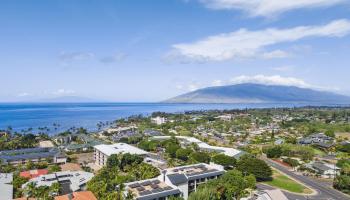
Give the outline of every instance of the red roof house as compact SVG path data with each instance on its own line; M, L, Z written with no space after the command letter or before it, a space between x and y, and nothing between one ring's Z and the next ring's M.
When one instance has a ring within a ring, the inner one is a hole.
M20 176L26 178L31 179L37 177L41 175L45 175L48 174L48 170L46 169L35 169L37 170L32 170L20 172Z

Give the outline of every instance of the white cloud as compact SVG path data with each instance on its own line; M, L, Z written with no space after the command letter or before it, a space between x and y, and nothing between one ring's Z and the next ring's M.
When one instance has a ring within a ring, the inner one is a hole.
M239 76L232 78L229 82L232 84L254 83L256 84L271 85L292 86L294 86L302 88L309 88L319 90L335 90L335 88L325 87L313 85L306 82L304 80L293 77L283 77L279 75L275 75L271 76L261 75L249 76L241 75L243 76Z
M115 62L124 60L127 56L127 54L123 53L119 52L121 53L116 53L115 55L109 56L104 57L99 60L103 63L107 63L106 64Z
M175 85L176 89L180 90L184 92L189 92L208 87L219 86L232 85L250 83L254 84L271 85L289 86L293 86L301 88L307 88L316 90L325 91L340 92L340 88L328 86L323 86L311 84L307 82L302 79L294 77L290 77L278 75L273 75L269 76L269 75L258 74L250 76L244 75L234 77L228 80L223 80L217 79L210 83L201 83L197 82L185 83L179 83ZM283 68L288 68L293 66L280 67Z
M212 82L212 86L222 86L223 85L223 81L221 80L215 80Z
M61 52L59 58L61 61L66 62L79 61L91 59L95 57L96 56L92 53L88 52Z
M292 10L305 8L309 8L328 7L341 4L349 2L347 0L198 0L201 2L207 7L211 9L218 10L242 10L246 12L252 16L262 16L266 17L275 16L282 13Z
M281 58L285 58L290 56L290 53L287 52L282 50L273 50L275 51L267 52L262 53L262 58L266 59Z
M190 91L194 91L200 88L200 86L194 83L193 83L189 85L188 86L188 90Z
M276 71L283 72L292 71L295 67L291 65L283 65L285 66L280 66L271 68L271 69Z
M21 97L26 97L31 96L31 94L26 92L21 92L23 93L20 93L16 96Z
M250 31L245 29L241 29L234 32L221 34L208 37L192 43L186 43L176 44L172 46L174 48L170 51L173 58L182 56L185 60L189 59L196 62L219 61L242 58L262 57L266 57L286 56L287 53L277 50L270 52L265 52L263 48L281 43L297 41L298 40L309 37L342 37L350 33L350 21L346 19L340 19L321 26L302 26L286 29L271 28L257 31Z
M59 96L72 95L76 93L74 90L66 89L58 89L58 90L51 93L54 95Z

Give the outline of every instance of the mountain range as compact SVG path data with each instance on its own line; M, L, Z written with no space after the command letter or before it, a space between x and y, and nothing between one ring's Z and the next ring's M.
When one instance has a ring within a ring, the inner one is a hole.
M332 92L322 91L306 88L302 88L294 86L268 85L249 83L240 84L223 86L209 87L197 90L184 94L175 97L164 101L166 103L310 103L333 104L350 104L350 97L348 96L337 94Z

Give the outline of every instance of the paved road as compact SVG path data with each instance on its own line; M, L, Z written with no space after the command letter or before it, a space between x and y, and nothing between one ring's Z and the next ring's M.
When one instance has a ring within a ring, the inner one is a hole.
M317 191L318 194L316 195L306 197L306 196L292 194L290 193L286 193L287 197L292 200L302 200L306 199L313 200L350 200L350 197L334 189L329 187L325 184L308 177L300 175L298 175L290 171L285 167L275 162L268 159L264 159L269 165L281 171L291 177L301 182Z

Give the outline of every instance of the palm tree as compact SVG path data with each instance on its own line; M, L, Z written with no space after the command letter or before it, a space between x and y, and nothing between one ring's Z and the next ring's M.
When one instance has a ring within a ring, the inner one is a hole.
M60 191L60 187L59 183L54 183L50 186L49 190L49 194L52 196L57 196L58 195Z
M31 182L25 187L24 192L26 197L33 197L35 194L36 188L36 184L35 182Z

